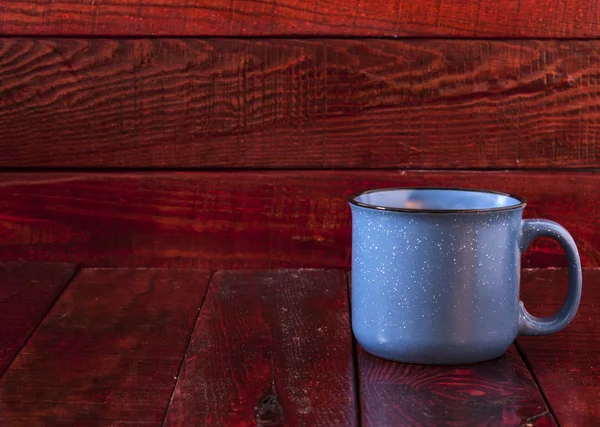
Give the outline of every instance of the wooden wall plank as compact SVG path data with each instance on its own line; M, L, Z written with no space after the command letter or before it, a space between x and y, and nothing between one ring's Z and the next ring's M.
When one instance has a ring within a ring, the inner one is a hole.
M587 270L583 271L583 295L578 313L574 320L563 332L547 337L520 337L518 342L548 400L551 407L561 426L570 427L600 425L600 269ZM544 316L552 314L559 310L566 296L567 270L531 270L523 272L522 298L530 311L537 315Z
M359 347L358 357L362 423L366 426L399 425L437 426L458 426L491 425L546 427L556 425L530 373L513 346L502 358L482 363L463 366L431 366L400 364L376 358Z
M515 41L278 39L133 39L40 39L0 38L0 167L341 168L590 168L600 166L600 41Z
M65 286L74 274L75 266L70 264L27 262L29 263L3 262L0 265L0 377L47 312Z
M399 186L452 186L485 188L520 194L530 201L525 213L529 217L544 217L562 223L575 236L585 266L600 266L600 174L579 172L538 172L332 171L291 171L287 172L187 172L89 174L79 173L0 174L0 257L7 260L30 259L56 261L81 261L90 266L144 266L199 267L213 269L245 267L348 267L350 258L350 217L346 199L349 194L366 189ZM557 246L540 240L527 254L524 266L566 265L566 261Z
M3 425L19 426L46 425L111 425L133 423L137 425L160 425L166 412L190 335L208 283L208 273L200 271L115 270L84 270L75 279L61 297L0 381L0 420Z
M177 386L165 422L165 426L211 425L229 426L250 425L271 425L352 426L358 424L354 385L354 368L345 274L341 271L290 270L286 271L230 271L215 273L196 325Z
M139 0L105 0L101 2L84 2L68 0L39 0L34 3L23 0L4 1L0 6L0 34L54 35L179 35L264 36L268 35L411 36L498 37L598 37L600 33L600 14L597 0L516 0L508 2L489 0L424 0L420 1L400 0L389 2L381 0L369 0L358 3L333 0L326 2L315 0L284 0L260 2L255 0L224 1L200 0L193 1L171 0L150 3Z

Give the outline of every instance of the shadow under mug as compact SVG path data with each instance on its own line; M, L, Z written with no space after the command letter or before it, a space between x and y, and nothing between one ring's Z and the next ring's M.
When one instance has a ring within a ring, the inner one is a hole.
M518 335L546 335L562 330L574 317L580 301L582 284L580 259L573 239L563 227L552 221L540 219L521 219L526 200L518 196L482 190L435 188L400 188L374 190L361 193L349 199L352 215L352 329L357 340L368 353L387 359L418 364L459 364L479 362L503 355ZM543 236L557 240L565 250L569 268L569 284L567 300L557 314L545 318L537 318L528 313L519 297L521 255L534 239Z

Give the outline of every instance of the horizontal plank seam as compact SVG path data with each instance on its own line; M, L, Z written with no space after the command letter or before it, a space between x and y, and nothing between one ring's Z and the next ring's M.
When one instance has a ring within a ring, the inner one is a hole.
M524 268L521 270L531 271L536 272L534 271L547 270L566 270L569 268L567 267L562 267L551 266L547 267L532 267ZM584 271L600 271L600 267L595 267L597 266L588 267L586 266L581 269Z
M318 172L322 171L333 172L337 171L344 172L352 171L363 172L391 171L406 172L422 171L439 172L529 172L533 173L542 172L596 173L600 173L600 166L595 168L535 167L527 168L425 168L416 166L411 168L402 167L398 168L391 167L381 168L353 168L349 167L315 168L311 167L307 168L298 167L286 168L260 168L204 167L200 168L160 167L132 167L96 168L92 167L86 168L59 167L55 168L37 167L4 167L0 166L0 173L12 174L25 173L99 173L111 174L155 172L201 172L205 173L222 172L304 172Z
M157 272L166 271L173 271L173 269L168 267L146 267L142 266L136 267L112 267L108 266L98 267L90 266L92 267L82 267L80 272L89 271L129 271L133 270L138 271L153 271L151 272L159 271ZM205 268L199 268L191 267L189 268L178 268L174 270L176 271L180 270L187 271L192 271L205 272L208 270Z
M554 420L557 426L560 427L560 424L553 409L551 404L542 387L534 370L532 365L527 357L526 353L517 340L515 340L514 344L522 360L533 379L536 386L551 416Z
M39 40L48 39L132 40L152 39L157 40L163 39L198 40L207 39L216 40L220 39L247 40L273 40L277 39L312 40L388 40L401 42L407 40L426 40L489 41L508 42L531 41L598 41L600 34L596 37L553 37L531 36L509 37L485 36L457 36L431 35L389 35L381 36L333 34L322 35L318 34L283 34L225 35L197 34L193 35L186 34L154 35L149 33L144 35L114 34L109 35L84 33L65 34L5 33L0 33L0 38L10 39L31 38Z
M28 342L36 331L39 326L44 320L51 311L68 287L69 287L81 270L78 263L70 263L72 266L72 270L69 276L64 279L62 289L60 290L55 298L35 324L21 345L17 349L17 350L5 368L4 371L0 372L0 381L4 375L10 368L14 361L17 357L22 349L26 346Z
M205 289L205 291L193 322L193 325L188 338L180 365L177 371L177 378L174 384L162 419L161 426L164 426L171 405L173 401L175 391L180 380L183 367L185 362L187 358L187 355L196 326L197 322L206 298L213 279L213 273L209 272L208 283Z

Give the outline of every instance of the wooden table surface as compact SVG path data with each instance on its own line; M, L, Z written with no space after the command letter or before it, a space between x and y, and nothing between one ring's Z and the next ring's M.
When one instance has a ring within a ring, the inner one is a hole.
M501 359L468 366L421 366L389 362L369 355L352 341L347 280L344 270L249 270L226 271L135 269L79 269L69 264L31 263L2 263L0 271L0 426L108 425L191 426L285 425L456 426L496 425L517 426L600 426L600 291L600 269L584 270L584 292L579 315L565 331L549 337L522 337ZM566 289L566 271L559 269L523 270L522 298L535 314L547 314L558 308Z

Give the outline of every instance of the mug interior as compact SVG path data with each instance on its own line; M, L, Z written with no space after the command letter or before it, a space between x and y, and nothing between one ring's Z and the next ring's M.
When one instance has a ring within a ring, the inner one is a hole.
M520 197L504 193L482 190L438 188L392 188L368 191L361 193L350 200L351 203L364 207L385 210L407 211L446 212L472 211L479 212L483 211L513 209L525 206L525 201Z

